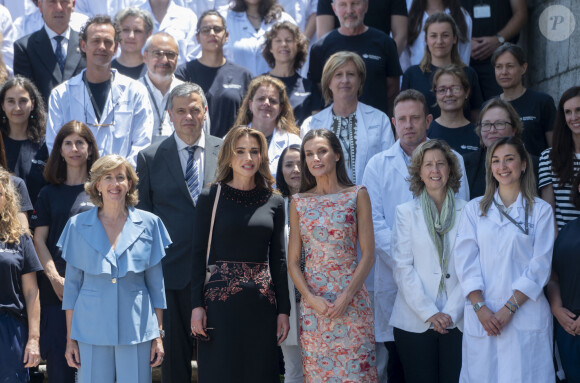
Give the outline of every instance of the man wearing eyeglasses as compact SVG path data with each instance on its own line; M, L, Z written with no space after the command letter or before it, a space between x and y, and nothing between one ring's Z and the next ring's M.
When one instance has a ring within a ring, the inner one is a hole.
M98 143L100 155L117 154L127 158L135 167L137 153L151 143L153 124L153 114L147 91L144 85L121 74L111 67L111 61L117 49L121 31L114 25L109 16L95 16L89 20L81 32L80 49L86 59L87 67L83 72L55 88L50 95L46 136L46 142L50 152L57 134L64 124L72 120L77 120L84 123L90 128Z
M139 81L143 83L147 89L153 110L154 121L152 142L155 142L170 135L174 130L173 126L168 115L167 107L169 94L175 87L183 82L175 77L174 73L177 66L178 56L178 46L174 38L170 35L164 32L160 32L149 37L146 41L144 47L144 61L147 66L148 71Z
M161 32L165 32L173 36L178 43L179 49L178 64L180 65L195 57L199 51L199 47L195 39L195 28L197 21L197 16L191 9L177 5L174 0L147 0L138 7L149 12L153 16L154 22L154 33Z

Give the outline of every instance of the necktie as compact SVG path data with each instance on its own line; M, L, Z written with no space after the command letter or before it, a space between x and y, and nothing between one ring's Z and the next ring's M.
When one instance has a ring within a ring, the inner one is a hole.
M61 73L64 73L65 62L66 60L64 53L64 51L62 45L62 41L64 37L59 35L54 37L57 43L55 54L57 62L60 68Z
M194 159L194 154L198 146L194 145L186 148L189 154L186 166L185 178L187 185L189 191L195 204L197 200L200 193L199 170L197 163Z

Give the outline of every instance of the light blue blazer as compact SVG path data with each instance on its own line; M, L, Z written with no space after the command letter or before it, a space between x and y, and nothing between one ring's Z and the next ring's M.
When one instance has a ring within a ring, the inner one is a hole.
M166 309L166 304L163 275L161 261L165 254L165 248L172 243L161 220L153 214L130 207L129 214L116 247L112 250L103 226L97 216L98 207L70 218L57 244L62 250L62 256L67 263L62 310L74 310L71 331L71 338L84 343L95 345L123 345L140 343L159 337L158 324L154 309L159 308Z

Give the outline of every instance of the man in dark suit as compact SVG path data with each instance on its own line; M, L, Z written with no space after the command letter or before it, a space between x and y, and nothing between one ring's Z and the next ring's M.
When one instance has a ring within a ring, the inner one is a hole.
M169 117L176 131L171 136L139 152L137 159L137 172L140 179L138 187L140 201L137 207L152 212L161 218L169 233L173 243L167 250L163 263L167 304L163 322L166 335L164 339L165 357L162 367L162 382L191 382L191 363L193 352L193 340L190 336L190 318L191 314L190 283L192 264L192 236L195 231L193 220L197 198L203 186L213 180L216 172L218 153L222 142L219 138L204 134L203 127L207 111L207 102L202 88L196 84L184 83L174 88L169 95L168 106Z
M79 48L79 33L71 29L69 25L71 14L74 10L75 0L64 0L59 1L39 0L38 5L45 24L41 29L16 41L14 45L14 73L29 78L38 88L47 106L50 94L53 88L77 74L86 66L85 61L81 56Z

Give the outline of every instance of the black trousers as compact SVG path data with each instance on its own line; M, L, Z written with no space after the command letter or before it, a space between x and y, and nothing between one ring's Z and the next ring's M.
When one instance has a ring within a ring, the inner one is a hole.
M421 333L408 332L394 327L394 333L395 343L401 359L406 382L409 383L458 383L460 374L462 357L462 333L456 328L449 330L448 334L441 334L431 329Z
M165 355L162 367L162 383L174 383L191 382L192 370L191 364L194 348L194 341L191 335L191 288L189 283L184 289L176 290L166 289L167 308L164 312L163 325L165 332L164 345Z

